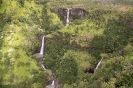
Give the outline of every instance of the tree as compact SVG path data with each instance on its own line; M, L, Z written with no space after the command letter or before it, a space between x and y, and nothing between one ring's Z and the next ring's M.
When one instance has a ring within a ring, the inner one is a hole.
M65 83L70 84L75 82L77 78L77 70L78 70L76 61L75 60L69 52L67 52L62 58L60 64L60 68L58 69L56 73L59 79L59 81L60 79L62 83Z

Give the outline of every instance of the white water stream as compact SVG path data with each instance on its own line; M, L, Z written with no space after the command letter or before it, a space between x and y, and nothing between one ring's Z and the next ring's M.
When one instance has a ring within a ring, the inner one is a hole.
M44 51L44 42L45 34L42 39L42 43L40 51L40 54L43 55Z
M43 55L44 51L44 42L45 34L42 39L42 43L40 51L40 55ZM41 63L41 67L45 70L51 75L53 73L48 69L46 69L43 63ZM54 80L53 80L51 85L49 85L45 88L55 88L54 82L56 81ZM53 75L52 78L54 79Z
M66 26L70 25L69 24L69 10L71 9L67 8L67 15L66 22Z
M45 70L47 70L43 64L41 64L41 67Z
M53 80L51 85L54 85L54 82L56 81Z
M95 69L95 70L98 69L98 68L100 65L103 58L102 58L98 63Z

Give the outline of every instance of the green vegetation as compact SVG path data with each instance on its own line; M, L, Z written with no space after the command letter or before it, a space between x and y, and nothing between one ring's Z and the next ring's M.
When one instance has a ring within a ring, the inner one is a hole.
M0 66L0 88L44 88L52 80L49 76L47 72L40 67L38 60L33 58L33 57L38 54L41 44L41 39L43 35L46 35L45 42L45 49L44 58L43 62L47 68L52 70L54 76L59 79L60 83L59 88L133 88L133 24L133 4L132 0L55 0L4 0L0 0ZM69 26L65 26L65 20L66 16L60 14L55 11L55 9L62 8L69 8L67 7L76 8L81 8L87 11L89 15L79 17L76 15L70 15L70 19ZM100 66L96 71L95 68L97 62L102 58L104 58ZM84 73L85 69L93 69L95 74L88 73Z
M37 75L45 78L47 77L47 73L38 69L40 68L37 66L37 62L33 59L32 60L31 56L34 50L38 47L40 43L35 39L37 36L41 35L44 30L42 30L40 25L36 24L37 20L38 19L33 19L36 17L40 17L41 15L40 11L42 6L35 4L34 1L28 1L22 2L23 0L16 2L18 1L12 0L14 1L3 1L2 5L1 3L0 18L1 16L0 25L0 41L1 39L0 46L0 59L1 65L0 69L3 70L0 72L1 76L1 85L4 87L9 87L7 88L16 87L23 88L26 86L28 88L35 85L37 87L41 87L46 86L46 81L44 81L43 85L39 85L41 84L40 81L36 82L31 82L34 80L39 80L39 77L36 77ZM37 70L37 73L35 74L32 73L33 70ZM41 76L42 72L43 72L43 76ZM35 13L36 11L36 15Z
M75 82L77 78L77 72L78 68L77 70L77 64L75 60L72 56L73 55L69 55L72 54L68 52L68 53L65 54L61 60L61 61L59 65L60 65L59 70L56 71L57 76L62 83L66 83L70 84Z

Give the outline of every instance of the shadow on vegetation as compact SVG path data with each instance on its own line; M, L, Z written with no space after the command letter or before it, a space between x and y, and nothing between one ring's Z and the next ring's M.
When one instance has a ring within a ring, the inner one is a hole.
M131 19L131 16L126 19L125 19L126 17L119 16L119 18L117 21L116 19L108 20L108 25L107 23L106 28L102 36L95 36L90 45L90 47L96 48L94 49L96 50L87 51L89 52L94 56L98 58L100 58L100 53L111 53L115 52L118 53L118 54L123 56L124 54L124 48L129 42L133 44L132 39L133 41L133 26L132 28L130 24L129 23L131 22L128 22L128 18L129 19ZM132 22L131 20L130 21Z

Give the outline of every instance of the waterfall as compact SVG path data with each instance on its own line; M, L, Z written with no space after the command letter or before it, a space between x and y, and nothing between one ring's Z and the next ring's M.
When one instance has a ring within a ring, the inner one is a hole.
M66 26L68 26L69 20L69 8L67 8L67 15L66 22Z
M41 67L45 70L47 70L43 64L41 64Z
M44 42L45 34L42 39L42 43L40 51L40 54L43 55L44 51Z
M42 43L40 51L40 53L38 54L43 55L44 51L44 42L45 34L42 39ZM52 77L53 79L52 84L46 86L48 87L45 88L55 88L54 82L55 82L53 75ZM48 69L46 69L43 63L41 63L41 67L45 70L48 71Z
M51 85L54 85L55 80L53 80Z
M98 68L100 65L103 58L98 62L98 63L95 69L99 69Z
M43 55L44 51L44 42L45 34L42 39L42 43L40 51L40 54ZM42 64L41 63L41 67L45 70L46 70L45 66Z
M53 80L51 85L49 85L45 88L55 88L54 82L56 81L54 80Z

